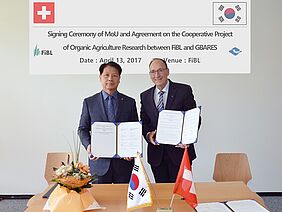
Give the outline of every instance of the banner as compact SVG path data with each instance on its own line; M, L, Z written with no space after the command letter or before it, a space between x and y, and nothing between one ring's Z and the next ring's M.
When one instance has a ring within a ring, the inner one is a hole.
M172 73L250 73L251 42L250 37L250 0L240 1L220 1L208 0L194 1L178 0L174 2L165 2L158 0L153 1L145 0L139 3L128 0L118 1L109 0L101 1L84 0L80 1L72 0L64 1L46 0L29 0L29 41L30 74L98 74L98 68L103 63L111 61L117 62L122 66L124 74L148 74L148 65L152 58L159 57L165 59Z

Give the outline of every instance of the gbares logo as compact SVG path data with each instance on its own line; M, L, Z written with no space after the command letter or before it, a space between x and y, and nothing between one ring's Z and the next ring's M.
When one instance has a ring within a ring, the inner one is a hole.
M233 55L236 56L242 52L239 48L235 47L234 47L228 51Z
M41 51L36 43L35 49L34 47L33 55L34 57L42 55L40 56L52 56L53 54L52 50L48 49L41 49Z

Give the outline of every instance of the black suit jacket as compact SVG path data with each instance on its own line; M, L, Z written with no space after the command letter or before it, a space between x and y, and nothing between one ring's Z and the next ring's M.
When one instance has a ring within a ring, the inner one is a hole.
M100 92L84 100L78 131L79 136L82 143L86 150L89 144L91 144L91 125L95 122L108 122L108 118L106 112L104 108L102 93ZM117 122L124 122L139 121L136 106L135 100L134 99L123 94L118 92L117 96L118 100L118 105L116 119ZM97 174L98 176L102 176L108 171L110 164L110 158L99 158L97 161L89 160L90 168L92 174ZM127 167L117 167L122 175L123 171L126 171L122 169Z
M186 111L192 109L196 107L196 103L193 94L192 89L189 85L177 83L170 81L168 96L166 104L165 109L170 110L182 111ZM142 133L145 139L148 132L156 130L157 127L158 115L159 114L154 101L154 94L155 86L141 93L141 111L142 129ZM160 144L156 146L148 142L148 147L147 151L148 157L148 163L154 166L158 166L161 162L162 156L166 151L175 165L180 166L184 150L182 148L178 148L173 145ZM196 157L195 149L193 144L189 145L188 152L191 164Z

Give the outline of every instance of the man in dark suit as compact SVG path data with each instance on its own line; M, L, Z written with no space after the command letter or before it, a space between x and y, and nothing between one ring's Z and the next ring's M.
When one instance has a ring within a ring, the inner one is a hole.
M163 59L155 58L149 63L149 71L150 77L155 86L150 88L142 93L141 94L141 109L142 133L148 144L147 154L148 160L154 175L155 181L159 183L164 183L175 182L181 162L184 150L187 147L191 164L196 157L195 149L193 144L187 145L181 144L177 146L164 144L159 144L155 142L157 124L159 112L163 109L181 111L186 111L196 107L196 103L193 94L192 89L189 85L172 82L172 81L168 79L169 71L167 64Z
M135 100L117 91L118 86L120 82L120 76L122 71L121 66L114 62L109 62L101 65L99 69L100 75L100 80L102 87L102 91L88 98L84 99L78 132L81 141L88 153L91 174L96 174L98 177L98 183L127 183L129 182L133 164L132 158L100 158L96 157L91 154L91 125L95 122L123 122L138 121L138 117Z

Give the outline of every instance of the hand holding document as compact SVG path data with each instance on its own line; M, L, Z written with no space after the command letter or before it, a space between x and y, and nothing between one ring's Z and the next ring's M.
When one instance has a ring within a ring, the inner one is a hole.
M135 157L137 152L142 153L142 127L140 122L125 122L116 124L111 122L94 122L91 127L91 150L92 154L96 157L110 157L108 158L117 157Z
M195 108L184 112L180 111L164 110L159 113L159 117L158 122L157 129L156 142L164 144L176 145L180 143L185 144L189 144L193 143L197 141L200 112L200 108Z

